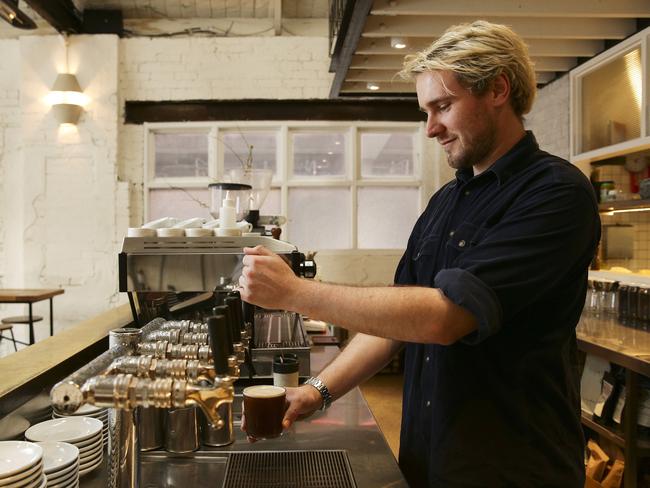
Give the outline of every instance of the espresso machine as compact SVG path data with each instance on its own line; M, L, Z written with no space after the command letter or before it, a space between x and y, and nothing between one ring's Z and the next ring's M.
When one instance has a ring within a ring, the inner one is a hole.
M109 350L53 387L51 393L52 406L58 411L72 413L85 403L109 408L109 486L121 488L140 486L140 451L162 449L177 453L190 452L204 446L224 446L234 441L233 416L234 384L242 374L251 378L271 376L273 357L277 354L291 352L300 358L300 376L309 376L309 343L300 315L284 311L260 309L242 301L236 289L242 268L243 248L262 245L284 257L296 274L306 277L315 276L315 264L307 259L291 244L264 236L240 237L125 237L119 259L119 289L128 295L135 327L111 331ZM197 429L197 407L201 410L200 432L188 432L188 428ZM166 424L165 439L160 438L163 416Z

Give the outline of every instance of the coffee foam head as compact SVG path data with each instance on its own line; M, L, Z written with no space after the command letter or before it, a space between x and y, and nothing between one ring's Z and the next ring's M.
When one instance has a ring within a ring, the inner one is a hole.
M243 391L244 396L255 398L272 398L281 396L285 395L285 389L281 387L269 385L258 385L245 388Z

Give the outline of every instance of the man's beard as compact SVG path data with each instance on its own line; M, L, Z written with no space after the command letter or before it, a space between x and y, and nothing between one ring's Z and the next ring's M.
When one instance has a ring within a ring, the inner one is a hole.
M469 169L478 164L483 162L490 154L493 151L496 140L496 127L492 124L487 124L482 132L465 139L459 152L455 154L447 151L448 163L453 169ZM460 144L460 138L455 141Z

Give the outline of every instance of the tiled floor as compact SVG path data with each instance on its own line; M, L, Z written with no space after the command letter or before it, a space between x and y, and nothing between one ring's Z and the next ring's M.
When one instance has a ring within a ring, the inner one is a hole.
M366 400L395 457L397 458L399 449L399 438L401 417L403 377L401 374L382 374L377 375L361 385L361 389Z

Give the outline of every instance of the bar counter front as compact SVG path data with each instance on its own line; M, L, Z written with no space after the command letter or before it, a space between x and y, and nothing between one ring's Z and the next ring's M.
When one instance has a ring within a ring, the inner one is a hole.
M338 400L325 412L318 412L307 419L298 421L278 438L249 443L241 427L241 391L252 382L244 377L235 382L235 399L233 403L235 442L222 448L201 446L198 451L182 454L171 453L160 449L140 453L140 487L176 487L180 486L203 487L284 487L291 486L332 487L407 487L396 461L371 412L358 387ZM2 414L8 413L8 406L18 406L26 397L27 392L33 392L62 378L54 363L43 367L37 376L33 373L22 383L14 377L11 388L0 388L0 401L3 405ZM312 346L310 361L311 373L315 375L340 352L336 346ZM105 487L109 485L108 465L110 457L106 452L102 466L80 478L80 487ZM29 358L29 350L25 349L16 354L15 360L23 362ZM54 336L38 343L41 348L49 341L55 342L58 338ZM87 328L92 327L91 320L82 325ZM0 363L11 361L11 357L0 359ZM272 381L254 378L255 383ZM79 367L84 364L78 362L74 366ZM68 363L75 358L68 358Z

